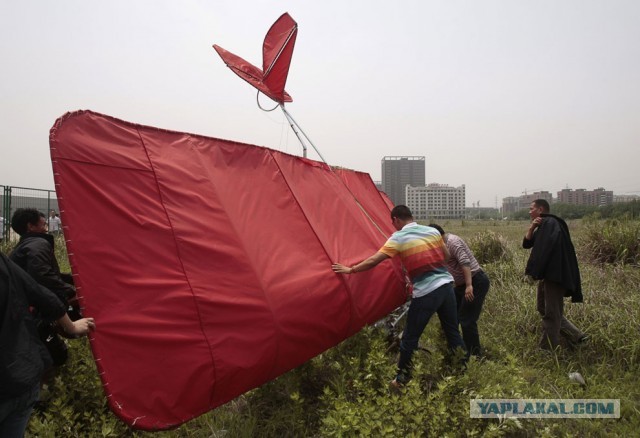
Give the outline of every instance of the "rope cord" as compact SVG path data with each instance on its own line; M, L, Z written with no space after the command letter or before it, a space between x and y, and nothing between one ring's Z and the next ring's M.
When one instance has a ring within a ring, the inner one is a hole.
M259 101L259 98L260 92L258 89L256 97L256 101L258 106L262 111L269 112L273 111L281 104L277 103L276 102L276 106L275 106L271 109L266 109L262 107Z

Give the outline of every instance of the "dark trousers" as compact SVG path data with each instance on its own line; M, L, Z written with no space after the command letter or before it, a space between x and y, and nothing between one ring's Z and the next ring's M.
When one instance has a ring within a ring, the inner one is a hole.
M456 299L457 303L458 319L462 332L463 339L469 354L481 356L481 346L477 324L485 298L490 288L490 281L484 271L480 270L473 275L472 282L474 297L473 301L468 301L464 298L465 292L465 285L460 286L455 288Z
M410 378L412 355L417 348L419 339L433 314L437 312L450 349L454 350L458 347L464 348L464 344L458 329L457 310L453 283L448 283L431 292L424 296L412 299L407 315L407 319L400 346L400 355L398 363L398 374L397 378L402 384Z
M35 403L39 395L40 381L32 389L15 398L0 402L0 437L5 438L21 438L23 437Z
M564 335L570 342L577 342L585 334L563 316L564 295L566 290L561 284L542 279L538 284L537 297L537 309L542 317L542 337L540 341L540 347L544 349L554 349L560 345L560 334Z

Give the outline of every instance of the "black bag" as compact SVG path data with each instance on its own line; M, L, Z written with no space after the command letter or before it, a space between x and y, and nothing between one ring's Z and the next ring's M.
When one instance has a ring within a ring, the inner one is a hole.
M66 363L68 356L68 351L67 346L63 339L61 339L57 332L55 324L45 322L41 320L37 320L37 327L40 339L43 343L51 356L54 366L60 366Z

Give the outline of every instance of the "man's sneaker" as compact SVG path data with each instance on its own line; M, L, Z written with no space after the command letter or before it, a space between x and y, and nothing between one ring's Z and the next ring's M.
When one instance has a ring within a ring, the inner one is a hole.
M397 378L394 378L389 384L389 388L391 393L394 394L400 394L403 386L403 384L399 382Z

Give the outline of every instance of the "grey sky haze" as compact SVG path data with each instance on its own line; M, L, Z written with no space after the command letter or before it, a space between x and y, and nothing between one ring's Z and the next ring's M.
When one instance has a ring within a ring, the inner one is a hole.
M53 189L48 143L49 130L57 118L69 111L88 109L136 123L256 144L300 155L302 150L280 111L265 113L256 106L256 91L225 67L211 46L215 43L260 67L262 42L267 29L285 11L298 22L299 32L286 89L295 100L286 106L329 163L367 172L379 181L381 157L389 155L426 155L426 181L467 187L467 205L495 206L504 197L533 191L604 187L617 193L640 194L640 2L634 0L448 1L231 1L91 1L0 0L0 184ZM271 102L263 97L260 103L269 107ZM319 159L312 150L308 157Z

